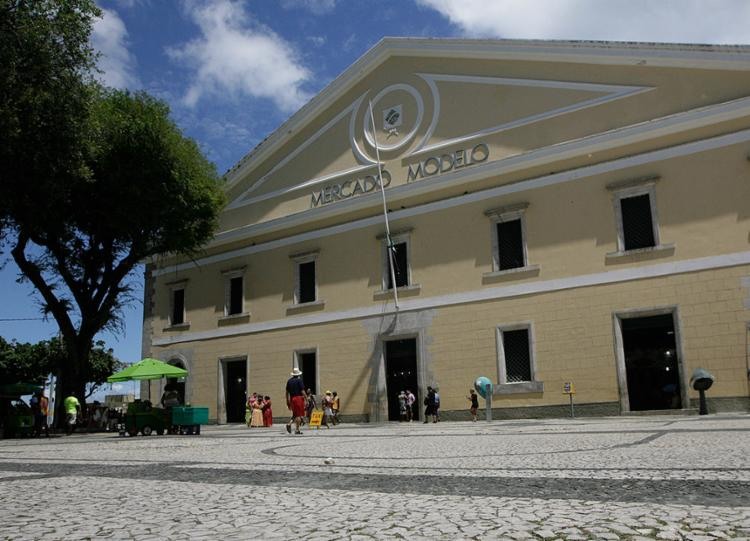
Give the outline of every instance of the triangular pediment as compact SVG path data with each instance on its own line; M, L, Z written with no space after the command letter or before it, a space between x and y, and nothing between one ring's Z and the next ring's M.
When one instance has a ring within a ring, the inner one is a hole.
M482 41L474 50L465 47L473 42L440 43L438 55L432 42L387 40L367 54L289 120L238 165L228 177L229 204L222 218L222 230L226 231L295 214L374 193L380 164L389 189L432 175L438 175L477 163L503 162L549 149L627 127L739 98L724 91L716 75L706 70L705 50L676 50L666 47L621 45L620 49L595 44L584 47L564 42L537 44ZM719 50L712 65L723 67L728 76L742 80L750 95L747 59L750 51L736 57ZM734 90L743 86L733 80Z

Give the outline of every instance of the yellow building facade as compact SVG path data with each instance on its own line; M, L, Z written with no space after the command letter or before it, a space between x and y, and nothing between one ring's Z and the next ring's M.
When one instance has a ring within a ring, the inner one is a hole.
M578 414L598 415L661 410L693 410L698 395L689 384L694 369L703 367L716 377L708 396L711 411L750 410L748 379L750 304L750 47L569 42L388 39L381 41L245 157L226 176L227 204L216 237L194 261L165 256L147 266L143 353L189 369L183 390L185 401L208 406L217 423L241 421L246 393L258 392L275 399L274 415L285 417L284 384L295 366L315 394L337 390L344 418L376 422L399 418L397 393L409 387L421 403L428 385L439 388L442 417L468 419L466 395L479 375L492 379L494 417L555 416L570 413L564 383L573 383ZM161 383L144 384L141 396L159 397Z

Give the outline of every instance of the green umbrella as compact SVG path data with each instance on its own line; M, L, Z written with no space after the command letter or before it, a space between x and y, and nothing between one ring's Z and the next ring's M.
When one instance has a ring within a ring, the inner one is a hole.
M189 373L185 370L152 358L146 358L107 378L108 383L120 382L134 380L144 380L159 379L163 377L174 378L185 377Z

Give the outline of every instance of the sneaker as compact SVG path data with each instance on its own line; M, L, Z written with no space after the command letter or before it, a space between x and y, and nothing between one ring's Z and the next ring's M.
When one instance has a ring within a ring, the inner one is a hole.
M302 432L300 431L295 431L295 435L302 435Z
M287 433L291 434L291 427L288 423L286 426L286 429Z

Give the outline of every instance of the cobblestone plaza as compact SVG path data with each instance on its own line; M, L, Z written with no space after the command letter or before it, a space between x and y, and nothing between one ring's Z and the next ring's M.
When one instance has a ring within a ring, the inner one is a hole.
M287 435L282 426L253 430L237 425L206 427L200 436L119 437L115 434L94 434L34 440L0 441L0 539L141 539L555 539L566 540L665 539L669 540L750 539L750 415L726 414L701 417L671 416L443 423L431 424L340 425L329 430L305 430L302 436Z

